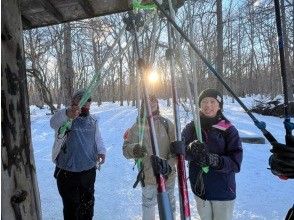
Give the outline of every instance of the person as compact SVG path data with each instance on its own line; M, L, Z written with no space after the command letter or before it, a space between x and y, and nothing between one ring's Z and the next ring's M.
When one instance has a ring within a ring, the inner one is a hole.
M293 145L294 147L294 141L290 142L286 146L286 144L277 143L279 142L272 143L273 147L270 151L272 153L269 159L269 163L272 173L282 179L289 179L287 178L293 179L294 177L294 150Z
M175 213L175 199L174 192L176 168L176 157L170 153L170 144L175 138L174 126L172 122L166 118L163 118L160 114L158 102L157 98L154 96L150 96L149 101L151 108L154 121L154 126L159 148L159 157L155 157L153 156L148 124L145 116L144 118L144 104L142 101L141 114L131 128L127 130L124 136L123 153L124 157L128 159L138 159L142 158L142 168L139 173L144 179L141 179L142 193L142 220L155 220L155 207L157 203L157 190L156 179L153 172L153 166L160 170L155 170L167 177L166 183L168 196L170 201L173 213ZM143 123L143 137L142 144L140 144L140 136L139 132L140 122ZM158 162L151 162L151 158L152 158ZM155 164L161 164L159 169Z
M294 178L294 147L293 149L294 143L294 137L292 134L288 136L286 136L286 143L288 144L284 144L277 142L271 143L273 147L270 151L272 153L269 158L269 165L271 170L273 174L277 176L281 179L285 180ZM285 220L289 220L293 219L294 215L294 204L289 210L285 218Z
M185 151L187 160L189 160L189 177L192 190L195 195L197 205L197 209L200 216L201 220L231 220L233 217L234 202L236 197L236 187L235 174L240 171L243 154L240 138L237 130L222 113L223 107L223 99L221 94L215 89L208 89L201 92L199 96L200 116L201 128L203 143L197 140L195 128L193 121L186 125L182 132L182 138L185 143ZM209 165L209 170L206 174L202 169Z
M97 119L90 115L91 98L88 99L85 105L81 108L78 105L86 90L79 90L73 95L71 105L70 107L57 111L52 117L50 121L50 125L57 133L59 129L64 123L70 119L72 119L72 125L67 135L65 142L55 160L56 166L54 176L56 178L58 190L63 202L63 214L65 220L76 220L80 219L85 220L91 220L94 214L94 186L96 175L96 163L103 164L105 160L105 155L106 151L100 133Z

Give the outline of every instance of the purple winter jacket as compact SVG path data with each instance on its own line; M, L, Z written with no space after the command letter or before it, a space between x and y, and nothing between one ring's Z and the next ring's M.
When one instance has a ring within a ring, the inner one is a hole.
M191 160L189 164L189 177L192 190L194 194L205 200L213 200L224 201L236 199L236 188L235 173L238 173L240 170L243 154L240 138L237 130L231 123L221 119L217 124L213 125L210 129L204 130L202 129L203 140L206 144L210 153L218 154L220 156L223 163L223 168L219 170L214 169L210 167L208 173L203 173L204 190L205 194L201 195L196 191L196 184L197 176L201 168L197 165L195 161ZM186 146L197 138L193 121L186 125L182 132L182 138ZM191 156L187 154L187 158L191 158Z

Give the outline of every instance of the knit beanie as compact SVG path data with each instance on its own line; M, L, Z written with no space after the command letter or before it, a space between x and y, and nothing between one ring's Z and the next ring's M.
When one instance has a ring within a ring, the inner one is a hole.
M85 90L83 89L79 89L81 90L77 90L74 94L73 93L72 100L81 100L81 99L83 96L85 92Z
M200 94L198 99L199 101L199 107L201 102L204 98L208 97L211 97L215 99L219 102L220 108L221 109L223 109L223 101L222 94L216 90L214 89L205 89L207 90L203 90Z

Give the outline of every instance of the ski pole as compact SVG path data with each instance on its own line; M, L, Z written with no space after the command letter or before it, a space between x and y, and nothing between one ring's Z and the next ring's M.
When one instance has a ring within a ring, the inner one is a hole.
M153 118L150 104L148 100L149 100L149 96L145 83L145 79L143 73L144 62L141 56L138 39L137 32L137 27L134 20L135 20L134 16L135 16L133 11L128 12L129 19L132 21L128 24L132 26L130 28L134 36L135 40L135 49L139 60L138 63L139 72L142 76L143 78L142 82L143 92L143 97L144 97L147 116L148 125L149 125L150 138L152 149L154 155L157 156L159 155L159 151L158 144L155 131L154 122ZM165 180L162 174L158 174L157 176L156 174L157 188L158 193L157 196L158 206L160 218L162 220L172 220L173 216L171 206L168 195L166 191Z
M86 89L85 92L82 97L78 104L80 108L85 104L91 95L92 91L93 91L95 86L96 86L100 79L101 70L108 60L111 54L121 37L125 31L125 24L120 30L117 38L113 43L110 48L106 53L103 58L101 65L100 71L97 72L93 77L89 85ZM73 119L70 119L62 125L59 130L58 135L60 136L64 136L67 130L71 127Z
M284 124L286 132L285 138L286 144L290 145L290 139L294 137L292 135L292 131L294 128L293 123L291 127L291 125L289 113L289 101L288 96L287 79L287 75L285 61L285 56L283 39L282 28L280 12L280 9L279 0L274 0L275 10L276 22L278 38L278 42L280 59L280 63L282 82L283 86L284 100L284 109L285 117Z
M169 23L167 24L168 32L168 40L170 53L169 62L171 78L172 99L173 103L173 107L175 126L176 140L174 143L173 141L174 147L183 148L184 143L181 139L181 130L179 117L178 112L179 114L179 106L177 100L177 93L175 80L174 73L175 68L174 61L173 44L171 35L172 33L171 27ZM186 220L190 219L190 213L189 200L187 183L186 179L185 158L184 154L178 154L177 157L178 184L179 188L180 208L181 220Z
M158 0L153 0L157 7L177 31L189 44L195 53L196 53L209 69L218 79L223 85L231 94L245 111L253 121L256 126L260 129L265 137L270 143L277 142L277 141L269 131L267 131L265 122L261 121L258 120L250 111L245 105L232 90L228 85L212 66L208 61L201 53L195 45L184 32L177 24L172 18L163 8L160 4Z
M99 83L105 77L106 73L105 74L101 76L101 73L104 67L109 60L112 53L115 47L125 31L126 25L124 25L120 30L118 36L104 56L102 62L101 61L101 66L97 72L93 77L89 85L86 89L84 94L79 103L79 107L81 108L87 101L91 95L91 94L95 88ZM72 124L73 119L68 119L59 129L58 133L58 137L60 138L64 137L65 134L67 130L69 130ZM128 39L128 43L127 44L122 51L117 57L112 60L112 63L114 63L123 55L127 48L131 45L134 40L134 37L131 37L131 39ZM151 19L150 17L146 20L148 21Z

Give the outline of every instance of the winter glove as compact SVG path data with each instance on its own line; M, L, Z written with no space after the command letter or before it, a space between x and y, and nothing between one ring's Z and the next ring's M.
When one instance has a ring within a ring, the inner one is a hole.
M199 142L201 141L195 140L189 144L186 150L186 152L187 154L192 156L193 160L198 164L196 165L202 166L200 167L208 166L208 155L209 153L206 144Z
M270 168L273 174L278 176L282 179L294 178L294 147L292 146L288 146L283 144L277 143L273 143L273 148L270 150L273 154L270 156L269 161Z
M201 142L197 140L191 142L187 148L186 150L188 155L189 154L190 154L197 164L197 165L202 167L209 166L215 169L222 169L223 165L223 161L219 155L211 153L208 152L208 148L206 144Z
M154 155L151 155L151 162L153 169L155 175L159 175L161 174L166 177L171 173L172 169L170 165L168 164L167 160L166 160Z
M133 148L133 154L135 158L141 158L145 156L147 152L145 147L138 144L136 144Z
M170 149L171 153L177 155L181 155L185 156L186 152L185 149L185 145L183 141L173 141L172 143L171 141Z
M223 168L223 161L219 155L211 153L209 153L208 156L208 165L213 168L218 170Z

